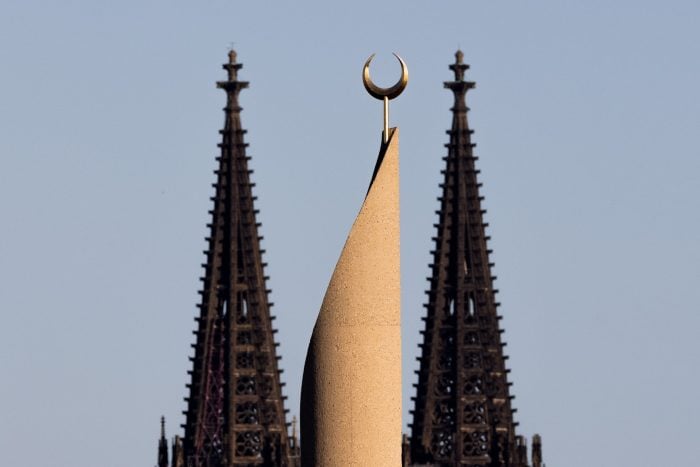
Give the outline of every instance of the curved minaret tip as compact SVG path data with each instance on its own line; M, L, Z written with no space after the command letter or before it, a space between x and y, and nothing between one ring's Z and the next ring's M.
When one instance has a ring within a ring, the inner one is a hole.
M302 466L344 467L349 465L395 467L401 466L402 448L401 389L400 286L399 230L399 131L393 127L389 140L381 146L372 183L348 236L329 283L313 332L306 359L302 384L301 409Z
M229 64L234 65L232 64L236 64L237 56L237 55L236 51L232 48L231 48L228 53L229 60Z

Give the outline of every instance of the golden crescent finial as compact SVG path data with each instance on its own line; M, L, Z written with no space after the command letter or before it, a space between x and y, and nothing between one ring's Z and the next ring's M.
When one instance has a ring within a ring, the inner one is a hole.
M367 60L364 65L363 72L363 83L368 93L377 99L382 100L385 98L389 99L393 99L402 93L408 82L408 72L406 64L400 56L395 53L393 55L399 60L401 67L401 77L398 82L389 88L382 88L375 85L371 80L369 70L369 65L376 54L372 54Z

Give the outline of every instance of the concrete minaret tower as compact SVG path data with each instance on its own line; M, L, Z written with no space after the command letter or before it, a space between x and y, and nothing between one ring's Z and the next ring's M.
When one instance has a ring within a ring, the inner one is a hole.
M302 465L328 467L367 466L397 467L401 465L401 354L400 321L399 202L399 133L397 128L389 129L385 112L385 129L376 167L367 195L352 227L333 273L316 322L307 354L302 385L301 406ZM404 85L407 75L402 61ZM368 82L368 61L366 65L366 87ZM383 97L387 111L389 97ZM375 91L386 91L375 87Z

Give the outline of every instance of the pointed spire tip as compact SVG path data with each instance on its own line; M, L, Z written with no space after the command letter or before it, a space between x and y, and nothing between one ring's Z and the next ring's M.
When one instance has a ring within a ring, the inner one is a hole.
M449 67L454 73L455 77L453 83L463 83L465 76L465 71L469 69L469 65L464 62L464 54L459 47L455 53L455 63L449 65ZM446 84L447 88L452 86L449 86Z

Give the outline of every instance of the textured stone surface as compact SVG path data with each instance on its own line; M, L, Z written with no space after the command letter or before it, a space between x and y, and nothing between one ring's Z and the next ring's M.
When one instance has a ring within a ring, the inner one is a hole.
M393 130L366 198L349 234L331 279L318 316L307 354L302 385L301 411L302 463L304 467L318 466L399 467L401 463L401 390L399 202L399 173L398 128Z

